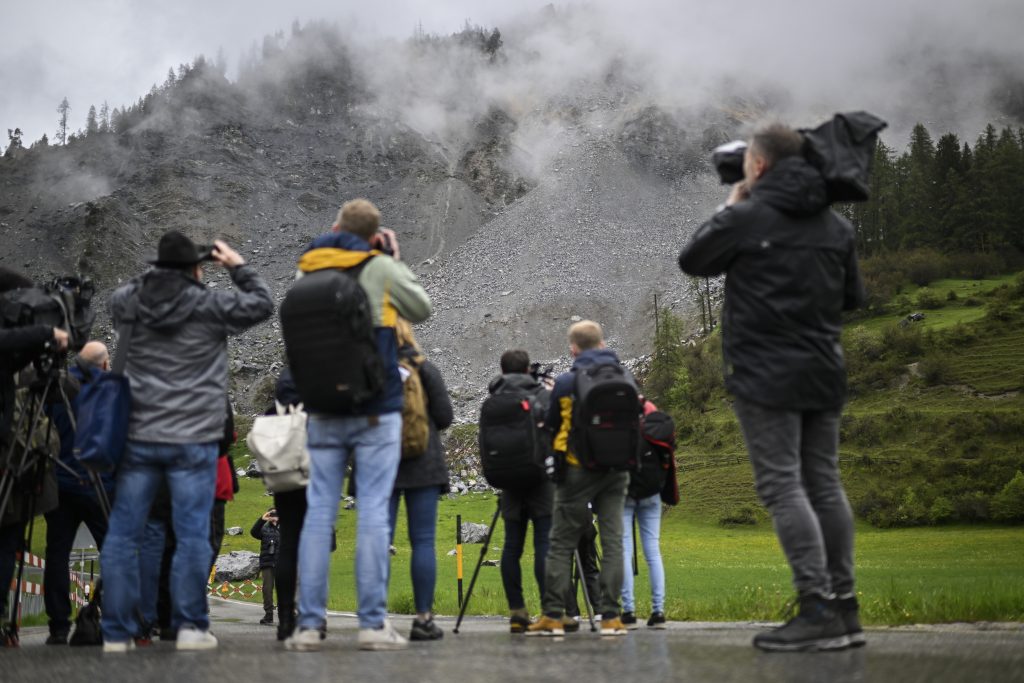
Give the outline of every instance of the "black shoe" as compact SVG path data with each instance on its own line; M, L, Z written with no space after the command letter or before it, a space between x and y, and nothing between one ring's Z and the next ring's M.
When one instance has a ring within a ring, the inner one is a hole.
M845 649L850 643L844 623L836 608L834 599L827 599L818 595L809 595L800 597L798 614L781 627L758 634L753 640L754 647L768 651L809 651Z
M649 628L662 630L667 628L665 614L659 611L652 612L652 613L647 622L647 627Z
M67 645L69 634L66 630L59 632L51 632L45 642L46 645Z
M580 617L576 616L577 617L565 615L562 620L563 624L563 629L565 633L577 633L580 629Z
M444 633L442 629L438 627L432 618L425 621L415 619L412 625L410 635L410 640L416 641L437 640L443 638Z
M265 612L265 617L258 622L262 625L274 625L274 615L272 609Z
M636 616L634 612L630 611L627 611L622 613L620 618L623 625L628 629L634 629L638 628L638 624Z
M512 615L509 620L510 626L510 633L515 634L524 634L527 630L531 623L529 618L518 615Z
M279 615L279 621L277 629L277 640L284 641L294 633L295 627L295 615L283 613Z
M846 629L850 647L863 647L867 642L859 621L859 605L856 596L852 595L846 598L841 598L836 600L835 604Z

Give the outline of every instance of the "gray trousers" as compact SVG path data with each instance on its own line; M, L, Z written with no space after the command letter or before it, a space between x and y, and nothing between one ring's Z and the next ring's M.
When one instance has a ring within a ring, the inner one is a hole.
M839 411L794 411L769 408L736 397L734 408L742 429L754 473L757 495L771 513L777 537L791 567L795 587L800 595L815 593L827 596L834 593L841 595L853 592L853 546L854 530L852 513L839 476L838 457Z
M593 510L598 519L602 556L606 559L601 564L599 584L600 596L589 596L605 619L619 616L621 586L623 578L623 563L615 560L622 557L622 524L625 495L629 475L625 472L590 472L570 465L566 470L565 481L556 486L551 533L545 568L545 587L542 603L544 614L559 619L566 611L566 598L572 594L572 569L575 551L583 534L593 523L592 514L587 504L593 502Z

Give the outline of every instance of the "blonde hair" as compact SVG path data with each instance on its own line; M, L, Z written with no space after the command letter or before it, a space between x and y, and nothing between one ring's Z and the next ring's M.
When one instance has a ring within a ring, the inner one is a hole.
M601 327L598 323L588 320L584 320L574 324L569 328L568 335L569 342L577 347L580 351L584 351L597 348L603 343L603 332Z
M422 350L415 338L412 326L408 321L398 316L395 326L396 339L399 348L406 346L410 346L416 350L417 354L421 354Z
M368 200L362 198L358 198L345 203L338 212L335 223L341 231L348 232L367 240L377 233L380 223L380 213L376 206Z

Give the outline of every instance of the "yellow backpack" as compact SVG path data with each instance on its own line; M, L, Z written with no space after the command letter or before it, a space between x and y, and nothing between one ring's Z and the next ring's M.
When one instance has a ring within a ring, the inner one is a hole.
M419 457L426 452L429 441L429 418L427 414L427 399L420 373L420 367L425 359L422 355L411 357L399 357L399 364L403 377L402 442L401 456L403 460Z

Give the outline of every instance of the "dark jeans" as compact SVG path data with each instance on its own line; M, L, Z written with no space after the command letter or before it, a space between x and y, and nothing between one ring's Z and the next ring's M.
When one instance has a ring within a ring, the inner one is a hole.
M520 562L524 549L528 523L526 518L521 517L514 519L504 519L505 537L500 566L503 585L510 611L526 608L522 586L522 574ZM549 515L533 519L533 540L534 556L533 571L541 596L544 591L545 562L548 549L552 519Z
M390 503L390 536L393 544L400 496L404 496L406 505L408 535L411 547L411 555L410 568L415 607L418 614L432 613L436 581L436 561L435 542L439 493L438 485L398 490L393 492Z
M215 499L211 513L210 526L210 535L209 539L212 555L209 568L207 574L211 573L216 561L223 543L223 538L225 531L225 523L226 501Z
M51 633L69 633L71 625L70 618L71 614L69 561L74 539L80 524L85 523L100 549L106 535L108 522L96 496L60 492L58 508L44 515L47 523L46 540L46 566L44 572L44 602Z
M600 594L590 596L604 619L619 616L623 563L616 560L622 556L622 521L628 476L626 472L592 472L571 466L566 469L565 480L556 487L550 544L545 571L545 590L543 596L543 611L551 618L560 618L565 614L567 598L572 595L572 577L574 554L581 540L593 526L593 515L597 515L600 528L601 550L604 557L611 559L603 563L600 572ZM593 514L587 505L593 503Z
M0 527L0 623L6 622L11 615L7 612L8 607L7 603L8 593L12 581L15 575L16 565L16 555L22 548L24 544L26 524L21 522Z
M306 488L274 494L274 503L278 513L280 538L275 567L275 584L279 619L294 619L297 567L299 542L306 509Z
M793 573L794 584L800 596L815 593L827 596L834 592L841 595L853 592L853 548L854 530L852 513L840 479L838 461L839 411L792 411L769 408L737 398L733 406L742 429L753 468L758 496L771 513L776 533Z

